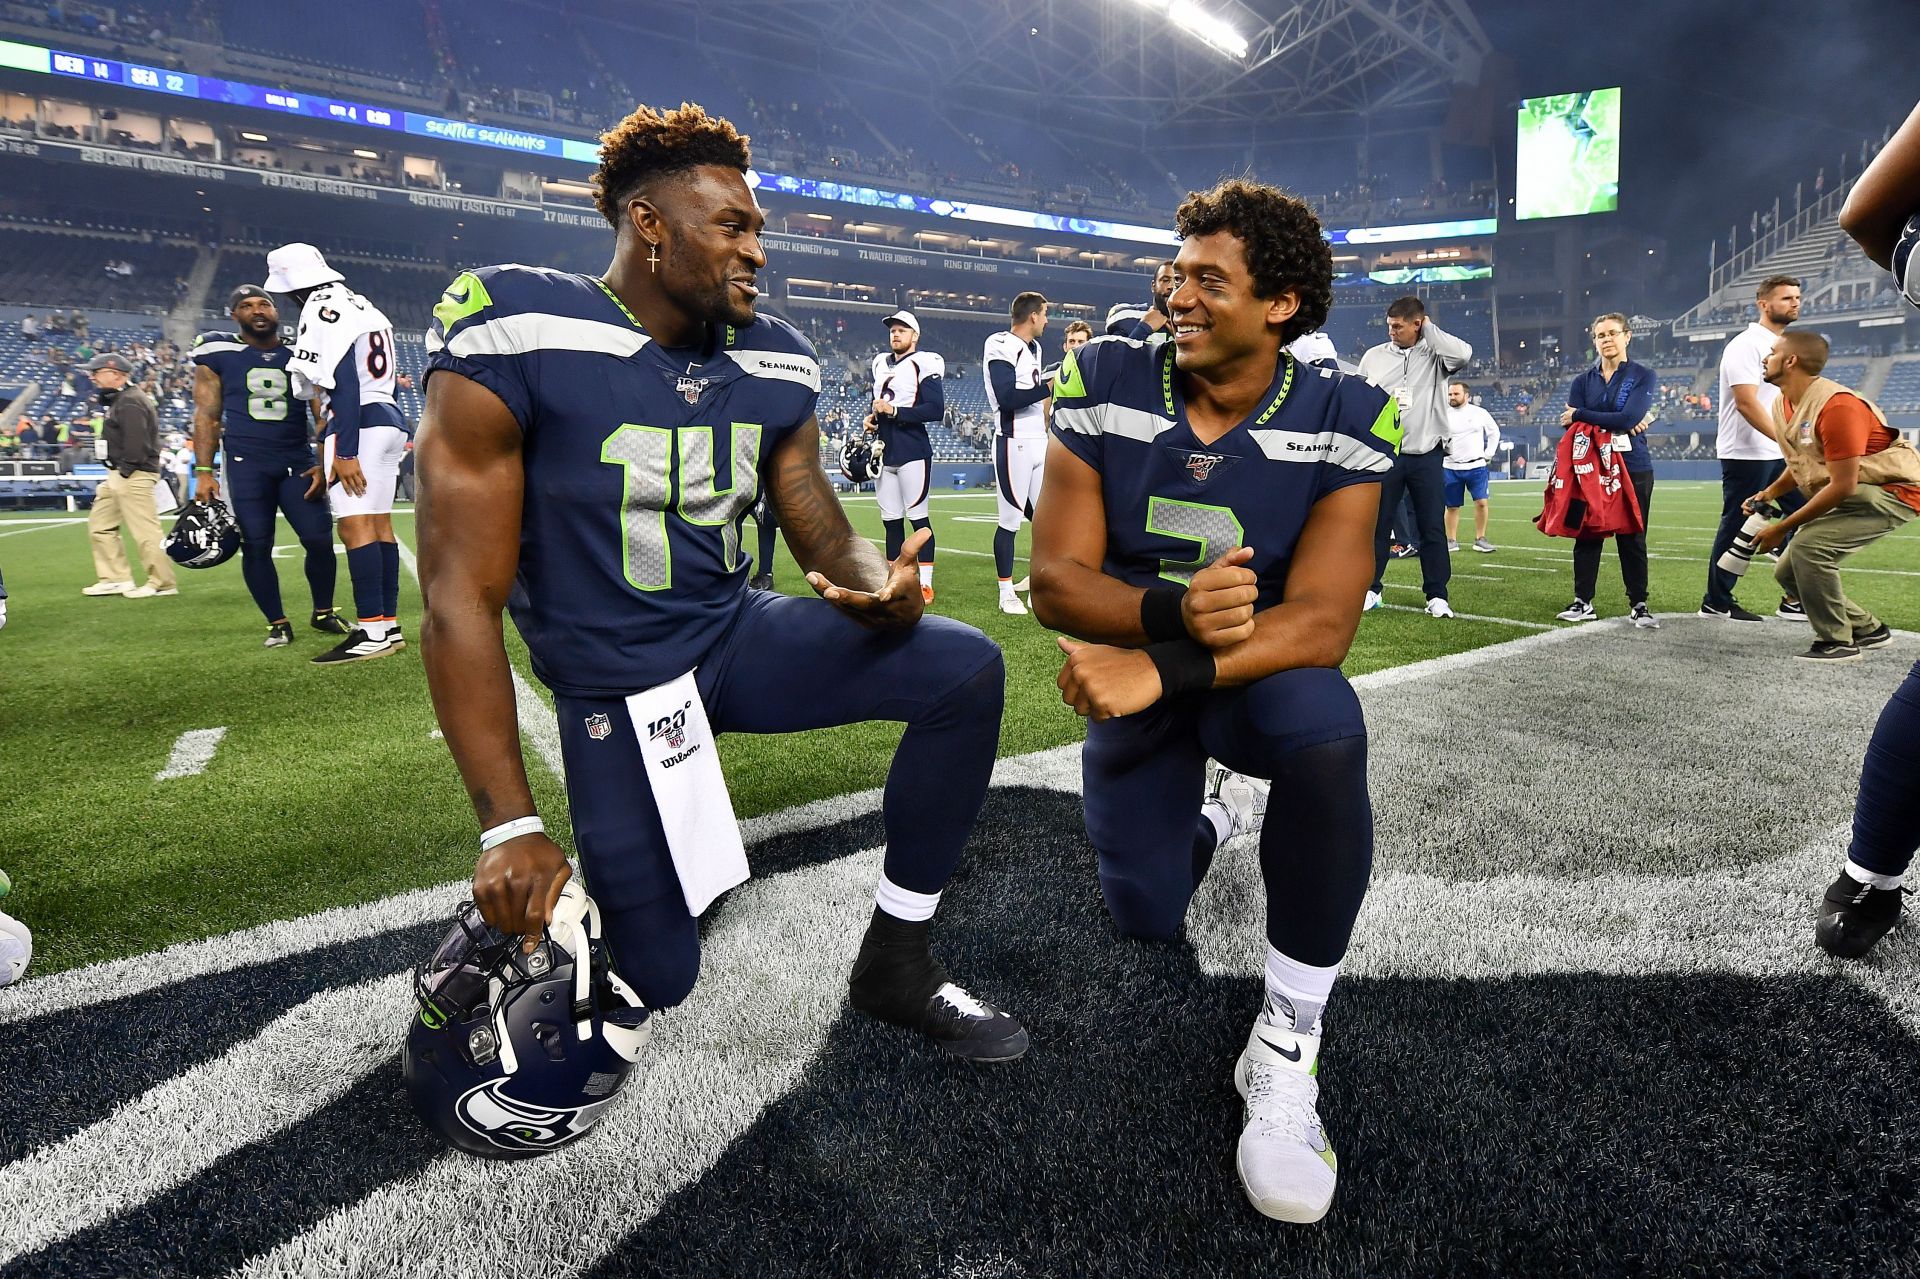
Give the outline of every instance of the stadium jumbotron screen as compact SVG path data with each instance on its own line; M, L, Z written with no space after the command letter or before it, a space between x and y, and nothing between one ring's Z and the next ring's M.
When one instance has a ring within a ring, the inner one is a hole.
M1617 211L1618 206L1621 93L1620 87L1523 99L1519 105L1516 156L1515 217L1521 220Z

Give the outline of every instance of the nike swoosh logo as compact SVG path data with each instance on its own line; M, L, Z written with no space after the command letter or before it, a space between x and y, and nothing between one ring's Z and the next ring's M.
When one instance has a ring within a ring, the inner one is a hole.
M1297 1044L1290 1050L1284 1049L1261 1035L1260 1041L1274 1052L1289 1061L1296 1062L1301 1061L1302 1051Z

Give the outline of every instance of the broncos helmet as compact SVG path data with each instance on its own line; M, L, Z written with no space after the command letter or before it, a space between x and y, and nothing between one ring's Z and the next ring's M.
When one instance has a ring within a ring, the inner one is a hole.
M840 453L840 465L843 475L851 482L857 485L877 480L883 467L884 443L877 435L868 435L863 432L853 432L843 444Z
M614 1099L652 1034L648 1010L612 969L602 938L599 910L576 880L568 880L544 938L532 952L522 952L521 940L488 926L471 900L462 905L448 934L415 975L417 1014L410 1024L402 1062L406 1085L416 1113L446 1144L481 1157L509 1159L533 1157L569 1144L589 1131Z
M167 555L182 566L192 568L209 568L225 562L238 551L241 541L240 531L226 504L216 497L209 502L191 501L182 509L164 545Z

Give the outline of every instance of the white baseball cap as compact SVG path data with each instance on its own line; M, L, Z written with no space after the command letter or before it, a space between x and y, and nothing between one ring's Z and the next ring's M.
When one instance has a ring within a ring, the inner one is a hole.
M885 322L888 326L896 324L904 325L917 335L921 332L919 323L914 315L908 310L902 309L886 317Z
M270 293L286 294L309 289L344 278L328 266L318 248L306 243L294 242L274 249L267 255L268 277L263 287Z

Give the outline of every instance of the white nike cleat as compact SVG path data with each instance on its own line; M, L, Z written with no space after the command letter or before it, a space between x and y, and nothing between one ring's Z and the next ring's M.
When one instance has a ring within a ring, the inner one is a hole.
M1317 1115L1317 1056L1321 1037L1284 1029L1263 1016L1255 1025L1234 1070L1234 1085L1245 1101L1243 1130L1238 1143L1236 1165L1245 1193L1256 1210L1271 1219L1303 1224L1320 1221L1329 1210L1337 1179L1337 1160Z
M1026 615L1029 611L1026 605L1012 591L1007 591L1000 594L999 607L1001 612L1012 615Z
M1377 609L1380 605L1382 597L1380 592L1370 590L1366 593L1363 605L1363 612Z
M1019 581L1014 583L1012 589L1017 592L1025 593L1030 592L1030 576L1024 576Z
M177 587L157 587L151 582L124 592L124 598L139 599L158 597L175 596L179 594Z
M5 913L0 913L0 988L11 984L24 974L31 960L33 950L31 929Z
M1430 617L1439 618L1453 618L1455 615L1447 599L1439 597L1433 597L1428 600L1424 610Z
M134 584L131 580L117 581L108 581L102 580L82 589L82 594L88 596L97 596L122 595L134 589Z
M1269 798L1270 782L1237 773L1216 762L1210 765L1207 801L1220 803L1230 815L1230 829L1225 839L1229 840L1261 830Z

